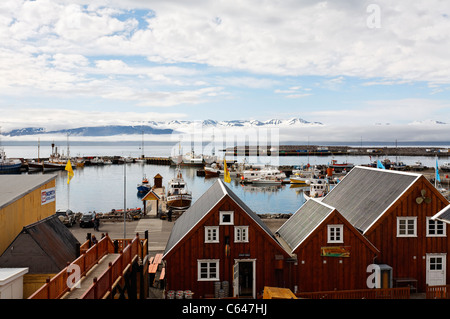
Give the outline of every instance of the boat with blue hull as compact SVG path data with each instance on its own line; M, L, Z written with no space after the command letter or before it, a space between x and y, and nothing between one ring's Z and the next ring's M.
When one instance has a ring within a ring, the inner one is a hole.
M6 153L2 147L0 150L0 174L7 174L20 173L22 165L21 161L17 159L10 159L6 157Z

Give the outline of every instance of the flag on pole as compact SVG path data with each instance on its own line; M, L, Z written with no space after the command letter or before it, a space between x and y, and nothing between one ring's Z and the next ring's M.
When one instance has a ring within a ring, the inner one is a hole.
M74 175L74 174L71 164L70 160L69 159L66 165L65 170L68 171L68 178L67 185L68 183L69 185L70 181Z
M380 160L377 160L377 168L381 169L385 169L385 167L381 162Z
M436 158L436 169L435 167L436 173L436 181L440 182L441 181L440 178L438 166L438 161Z
M227 167L226 161L224 157L224 181L228 183L232 182L231 181L230 173Z

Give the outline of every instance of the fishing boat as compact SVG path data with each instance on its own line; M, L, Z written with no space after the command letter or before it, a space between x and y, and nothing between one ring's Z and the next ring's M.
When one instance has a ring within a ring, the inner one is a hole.
M241 176L241 182L244 183L263 182L267 180L277 181L278 180L283 181L286 177L285 173L276 168L270 167L264 167L264 168L257 170L249 169L251 170L244 170Z
M206 165L204 168L205 173L205 177L216 177L220 176L221 169L217 163L213 163L210 165Z
M307 200L311 198L321 199L327 195L330 189L329 183L327 179L314 179L310 182L310 186L309 190L304 190L303 192L305 200Z
M176 171L176 175L173 179L169 181L168 185L167 200L167 207L179 210L183 210L189 208L191 204L192 200L192 196L191 192L187 188L186 183L183 178L179 166Z
M293 173L290 177L290 183L292 184L309 185L312 179L317 178L316 176L320 174L320 170L314 167L308 167L305 169L301 169L293 170L292 173Z
M20 171L22 164L21 160L15 159L10 159L6 157L6 154L3 148L0 148L0 174L8 174L21 172Z
M151 189L150 183L149 182L146 176L144 174L142 181L137 187L139 193L148 193Z
M334 158L329 165L330 168L337 168L346 169L350 169L354 167L354 165L355 164L346 162L340 163L338 163L336 159L335 161Z
M191 166L200 166L204 165L204 162L203 157L204 156L195 154L194 151L191 151L183 156L182 159L182 165Z

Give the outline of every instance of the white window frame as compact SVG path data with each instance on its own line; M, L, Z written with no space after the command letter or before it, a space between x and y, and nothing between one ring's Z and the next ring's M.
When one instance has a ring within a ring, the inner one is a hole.
M218 243L220 242L219 237L219 226L205 226L205 243ZM214 238L215 236L215 240Z
M335 224L331 225L327 225L328 229L327 236L327 242L330 243L342 243L344 242L343 235L343 224ZM336 231L337 230L339 230L339 235L337 238Z
M234 211L220 211L220 216L219 225L234 225ZM224 222L223 219L223 217L226 215L230 215L230 221L228 222Z
M415 216L409 217L403 216L399 217L401 216L397 217L397 237L417 237L417 217ZM406 225L406 232L405 234L401 234L400 231L401 222L406 222L405 227ZM409 233L409 227L408 227L411 221L413 222L413 233Z
M219 267L219 259L201 259L197 260L197 267L198 281L219 281L220 276ZM213 267L210 266L214 265L215 271L215 277L212 277L213 272L212 274ZM205 267L201 264L207 264L206 267ZM206 277L202 277L203 274L206 274ZM206 270L206 272L205 272L201 270Z
M446 237L446 223L442 222L443 221L435 220L431 219L431 217L427 217L426 228L426 236L429 237ZM434 223L434 232L436 233L432 234L430 232L430 226L431 228L430 222L433 223ZM438 228L437 227L438 225L442 225L442 233L437 233Z
M234 238L234 242L237 243L248 243L249 241L249 226L235 226Z

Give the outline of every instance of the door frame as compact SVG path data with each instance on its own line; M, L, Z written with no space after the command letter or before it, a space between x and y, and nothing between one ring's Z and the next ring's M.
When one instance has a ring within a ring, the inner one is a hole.
M239 263L243 262L252 263L252 297L256 299L256 259L236 259L234 260L233 269L233 297L239 297Z
M430 285L429 281L430 281L429 275L430 271L430 258L435 257L442 257L442 269L443 283L440 285L446 285L447 265L447 254L445 253L427 253L426 256L426 285Z

